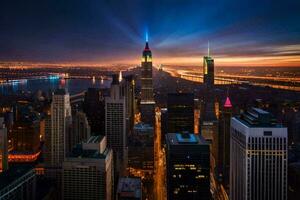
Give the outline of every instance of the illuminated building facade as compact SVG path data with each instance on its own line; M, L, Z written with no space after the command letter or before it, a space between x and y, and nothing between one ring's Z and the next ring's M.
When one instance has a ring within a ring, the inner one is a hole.
M8 169L8 147L7 134L7 130L4 124L4 118L0 117L0 172L4 171Z
M167 196L169 200L184 199L211 199L210 186L210 154L209 145L204 138L198 135L187 133L168 133L166 136L166 141L167 149L166 147L167 179Z
M114 182L113 173L113 153L111 149L107 148L107 142L105 136L92 136L85 142L77 145L73 150L71 155L65 159L63 163L62 172L62 189L63 193L62 195L62 199L70 200L77 199L104 199L109 200L113 199L113 180Z
M34 120L30 118L31 119L23 119L19 118L14 124L12 130L10 139L12 143L12 149L9 153L9 161L12 162L32 162L36 161L37 157L40 153L40 122L36 119Z
M65 157L65 139L67 134L66 132L71 122L71 114L70 97L68 92L64 89L57 89L52 96L51 111L50 119L47 121L51 123L46 125L46 130L45 134L51 134L46 136L45 146L46 150L46 154L48 157L47 162L48 160L47 166L53 166L60 167Z
M209 46L208 49L208 55L203 57L203 83L204 83L206 87L210 88L214 86L214 60L209 54Z
M244 200L253 199L260 200L269 199L287 200L287 155L288 147L287 128L281 126L270 113L258 108L252 108L245 112L239 117L233 117L231 120L230 158L230 199L235 200L246 199Z
M148 41L147 41L142 55L141 70L141 101L140 106L141 116L142 122L149 124L153 126L154 122L155 108L155 103L153 94L153 90L152 69L152 53L149 47Z
M171 93L169 94L168 95L168 103L167 107L168 111L168 132L170 133L185 132L194 132L194 94L190 93Z

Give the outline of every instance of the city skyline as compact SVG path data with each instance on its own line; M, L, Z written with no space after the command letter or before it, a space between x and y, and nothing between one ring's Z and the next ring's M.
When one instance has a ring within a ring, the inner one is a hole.
M0 62L44 63L74 65L87 65L94 66L118 64L132 64L136 65L140 62L137 56L148 34L152 49L155 53L154 65L161 64L174 64L195 65L201 63L202 57L207 53L207 42L209 41L212 56L217 59L216 66L300 66L300 26L297 22L300 17L296 10L300 3L292 0L288 0L283 4L279 1L245 1L241 3L235 0L214 2L202 1L191 1L187 2L175 1L135 1L130 4L116 1L66 1L62 2L56 1L46 1L40 2L34 0L26 3L19 1L1 3L0 13L0 22L3 28L0 32L1 39L0 46Z

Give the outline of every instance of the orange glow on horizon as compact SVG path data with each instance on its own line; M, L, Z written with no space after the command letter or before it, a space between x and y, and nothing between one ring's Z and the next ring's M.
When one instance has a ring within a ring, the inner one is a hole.
M243 67L247 66L252 67L266 66L275 67L300 67L300 55L295 55L289 56L285 55L277 56L231 56L233 57L225 56L221 56L215 55L213 57L215 61L215 66L234 67ZM45 63L40 62L8 62L4 65L0 65L0 68L6 67L10 65L16 65L16 63L20 63L19 64L21 68L46 67L96 67L100 68L119 67L124 67L128 65L135 66L140 65L141 62L138 58L130 56L130 57L111 60L101 61L93 60L95 61L69 62ZM187 66L189 65L202 66L203 58L204 55L199 54L199 56L188 56L184 57L182 56L175 56L171 57L167 56L158 56L154 57L153 61L154 65L164 64L167 65L183 65Z

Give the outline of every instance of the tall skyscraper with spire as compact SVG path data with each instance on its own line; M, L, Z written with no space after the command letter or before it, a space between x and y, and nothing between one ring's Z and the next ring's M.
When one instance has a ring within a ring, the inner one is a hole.
M210 55L209 42L208 44L208 55L203 57L203 83L207 86L205 87L209 87L209 88L214 86L214 60Z
M153 91L152 72L152 55L151 51L149 47L148 41L146 41L146 44L144 50L143 49L141 68L142 71L141 76L141 103L143 104L154 103L153 96Z
M229 187L229 182L230 162L230 124L233 111L233 107L228 93L227 94L226 100L225 102L221 109L219 121L219 143L218 147L219 159L219 173L222 174L222 182L226 189Z
M143 122L148 124L153 125L154 121L155 101L154 102L153 91L152 68L152 53L149 47L148 40L146 37L146 44L142 54L141 71L141 103L140 107L141 111L141 118Z
M218 124L219 122L216 113L215 104L216 100L214 92L214 60L210 55L209 46L208 42L208 55L203 57L203 76L204 90L203 101L201 106L200 127L200 134L210 143L211 151L210 150L211 156L211 170L215 176L219 176L218 170L219 172L219 152L218 154L219 144Z

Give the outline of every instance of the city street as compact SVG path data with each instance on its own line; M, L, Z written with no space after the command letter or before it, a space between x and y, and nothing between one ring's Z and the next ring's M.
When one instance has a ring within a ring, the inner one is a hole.
M155 120L155 137L154 148L155 160L155 164L154 171L155 169L154 182L154 196L156 200L164 200L166 199L166 195L165 172L165 153L162 147L161 146L161 113L159 109L157 107L156 111Z

